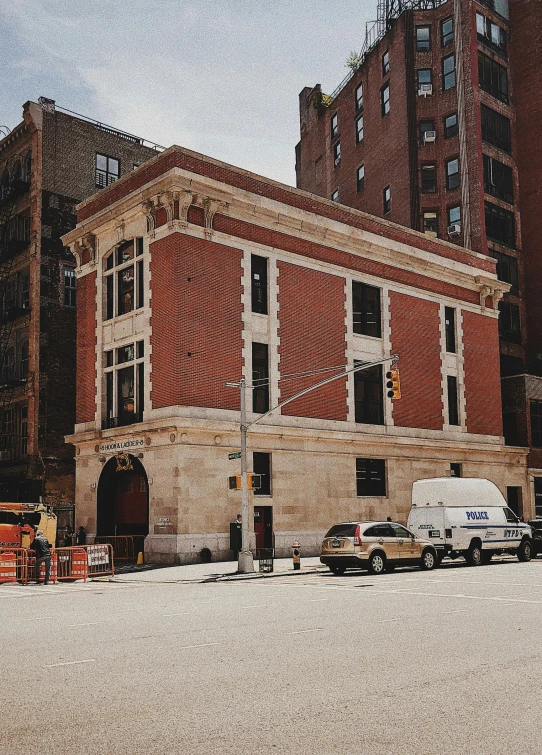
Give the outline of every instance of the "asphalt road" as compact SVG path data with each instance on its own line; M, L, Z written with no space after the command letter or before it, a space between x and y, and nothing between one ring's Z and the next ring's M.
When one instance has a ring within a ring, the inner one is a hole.
M165 584L158 582L97 583L39 587L0 585L1 710L0 751L3 755L60 755L86 753L105 755L173 754L353 753L425 755L431 753L540 753L542 749L539 722L539 678L542 674L542 559L524 565L510 560L477 568L451 565L430 573L407 569L379 577L349 571L343 578L320 573L214 584Z

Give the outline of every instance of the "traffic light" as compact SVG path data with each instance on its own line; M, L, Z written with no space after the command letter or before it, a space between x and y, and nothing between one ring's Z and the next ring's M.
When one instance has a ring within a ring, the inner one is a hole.
M229 489L232 490L240 490L241 488L241 475L232 475L234 476L229 476Z
M399 369L395 368L386 373L386 388L388 389L387 396L393 400L397 400L401 398L400 379L399 373Z
M256 490L261 488L261 475L257 474L249 473L247 477L248 477L248 490Z
M257 474L249 473L247 476L247 488L249 491L256 490L261 488L261 475ZM241 475L234 475L229 477L229 490L241 490Z

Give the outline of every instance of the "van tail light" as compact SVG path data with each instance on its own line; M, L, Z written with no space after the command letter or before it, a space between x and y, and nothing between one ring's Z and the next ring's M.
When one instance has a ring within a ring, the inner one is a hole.
M354 545L361 545L360 527L357 525L355 530L354 539Z
M447 538L451 539L452 537L452 530L450 529L445 529L445 538Z

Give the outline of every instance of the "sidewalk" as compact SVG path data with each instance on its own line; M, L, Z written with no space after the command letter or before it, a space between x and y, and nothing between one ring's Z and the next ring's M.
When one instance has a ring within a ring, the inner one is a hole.
M192 564L177 566L159 566L147 565L141 568L133 567L130 571L117 573L113 578L107 576L103 579L123 582L186 583L193 583L232 581L251 579L271 578L279 576L309 574L322 571L327 571L327 567L320 563L319 557L301 558L301 569L294 572L292 558L274 559L274 569L273 573L259 573L259 561L254 561L254 573L248 574L237 574L237 561L206 563L208 564Z

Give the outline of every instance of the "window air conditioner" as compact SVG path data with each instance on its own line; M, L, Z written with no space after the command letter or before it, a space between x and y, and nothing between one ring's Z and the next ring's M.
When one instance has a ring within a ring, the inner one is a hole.
M433 94L433 88L432 84L420 84L418 90L419 97L420 96L426 97Z
M461 225L459 224L453 224L449 226L448 227L448 234L450 237L455 236L459 236L461 233Z
M436 131L425 131L423 135L423 143L426 144L431 143L435 143L436 141Z

